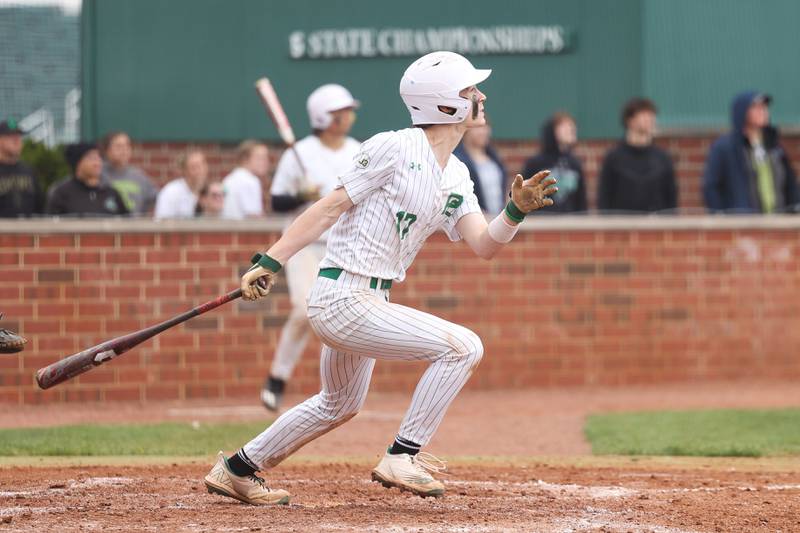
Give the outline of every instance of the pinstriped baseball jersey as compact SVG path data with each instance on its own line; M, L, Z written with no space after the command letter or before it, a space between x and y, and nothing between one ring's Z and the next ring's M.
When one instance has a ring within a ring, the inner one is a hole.
M336 267L360 275L402 281L408 268L428 237L438 229L443 229L452 241L461 239L455 227L459 219L467 213L481 212L467 167L452 154L444 170L439 166L424 131L418 127L381 133L363 143L350 171L339 178L342 185L355 205L341 216L330 232L326 257L320 267Z

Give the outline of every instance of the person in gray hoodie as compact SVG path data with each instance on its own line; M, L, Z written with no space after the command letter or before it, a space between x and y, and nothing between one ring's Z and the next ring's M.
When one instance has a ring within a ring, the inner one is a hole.
M795 174L786 153L780 144L777 129L770 125L769 108L772 99L769 95L754 91L747 91L737 95L733 100L731 106L732 131L716 140L709 151L703 178L703 190L706 207L712 212L753 213L798 212L797 205L800 200Z
M100 143L100 147L104 162L102 174L103 182L110 185L119 192L125 203L125 207L134 215L144 215L152 212L157 196L158 190L149 177L140 168L130 165L132 153L131 139L124 131L113 131L104 136Z

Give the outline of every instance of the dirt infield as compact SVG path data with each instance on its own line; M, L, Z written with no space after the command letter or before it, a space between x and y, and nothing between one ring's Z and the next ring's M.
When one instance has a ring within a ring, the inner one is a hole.
M800 475L796 472L752 472L724 467L686 470L647 466L621 468L560 466L539 464L509 466L456 464L447 480L448 494L440 500L422 499L368 482L369 464L330 464L289 465L277 470L269 482L289 490L295 496L289 506L256 509L206 492L201 481L209 466L199 464L133 467L128 466L19 468L4 471L0 499L0 531L38 532L49 531L153 531L172 532L233 531L487 532L492 531L685 533L690 532L787 532L800 530L797 501L800 497Z
M279 508L253 508L206 493L201 482L214 459L114 458L72 458L66 459L0 458L0 531L155 531L166 532L231 531L519 532L800 532L800 461L796 458L754 459L592 458L581 431L587 413L627 410L714 407L775 407L800 405L800 389L793 383L722 383L628 388L466 392L456 400L428 451L452 458L446 498L424 500L369 482L369 471L396 430L409 395L372 395L357 418L301 450L297 457L267 474L269 483L293 493L292 504ZM0 428L74 423L172 420L271 419L255 401L249 404L196 402L137 405L82 404L36 407L0 407Z

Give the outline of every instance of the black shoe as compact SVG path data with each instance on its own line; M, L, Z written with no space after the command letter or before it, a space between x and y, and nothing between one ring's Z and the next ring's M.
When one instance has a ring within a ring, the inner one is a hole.
M274 378L270 376L263 386L261 393L261 401L268 410L274 411L278 411L282 402L283 394L285 387L285 381L280 379Z

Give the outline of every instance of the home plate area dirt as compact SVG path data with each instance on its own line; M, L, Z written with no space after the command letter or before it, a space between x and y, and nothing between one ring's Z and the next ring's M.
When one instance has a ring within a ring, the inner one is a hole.
M700 469L661 468L644 464L617 468L530 463L523 466L478 465L472 462L452 465L444 499L423 499L369 482L369 466L348 464L289 464L272 471L268 483L289 490L294 498L289 506L255 508L208 493L201 481L210 466L200 463L153 466L8 467L0 469L0 532L101 531L199 532L204 531L324 532L329 531L389 532L643 532L666 533L711 532L800 532L800 474L796 470L775 472L743 471L724 466Z

